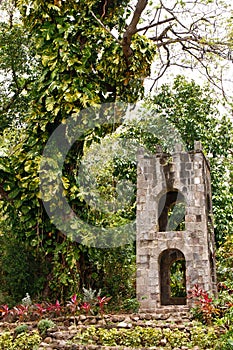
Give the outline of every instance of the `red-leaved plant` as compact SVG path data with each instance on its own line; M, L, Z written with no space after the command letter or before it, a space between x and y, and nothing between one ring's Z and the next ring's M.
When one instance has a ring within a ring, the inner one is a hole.
M81 306L81 310L82 308L85 312L87 316L88 314L91 309L91 304L87 302L84 302Z
M30 320L31 317L35 318L42 318L43 314L48 314L51 316L58 316L65 311L67 306L74 317L74 321L75 323L75 318L78 310L82 310L88 315L92 307L97 305L100 309L100 313L103 317L104 309L104 305L108 304L111 297L102 296L104 297L97 296L97 301L95 296L95 299L91 302L86 301L81 304L79 298L78 300L77 294L73 294L69 302L63 307L57 299L55 304L45 302L32 304L28 305L22 304L16 306L11 309L6 305L0 305L0 319L6 320L10 322L17 319L20 321Z
M102 297L98 296L97 298L98 300L98 304L100 308L100 312L103 317L104 309L104 305L108 304L108 303L111 298L112 297L105 297L107 296Z
M62 311L62 307L59 301L57 299L55 304L49 304L47 308L47 311L49 312L53 312L57 315L55 316L59 316L60 315Z
M13 313L13 310L9 309L8 305L4 304L6 305L1 305L0 308L1 317L4 319L8 317L9 315L13 315L14 311Z
M29 312L29 306L27 305L20 304L13 308L13 310L12 310L15 316L16 315L19 319L19 321L20 321L26 320L27 317Z
M74 294L71 298L71 299L70 303L69 301L67 305L70 309L74 316L75 316L77 310L79 310L79 301L77 297L77 294Z
M45 312L46 314L47 309L43 303L39 304L38 302L36 305L35 303L35 308L36 306L34 313L35 314L39 315L40 319Z
M188 298L196 300L195 301L195 305L197 306L193 309L193 313L199 318L207 324L211 324L213 316L218 314L218 310L213 303L213 299L211 298L207 292L202 289L196 284L195 284L193 288L189 291L187 292L189 293Z

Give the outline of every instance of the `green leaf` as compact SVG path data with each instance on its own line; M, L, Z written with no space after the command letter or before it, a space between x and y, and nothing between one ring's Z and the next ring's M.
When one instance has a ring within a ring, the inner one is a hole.
M8 196L9 196L9 198L13 199L17 197L20 192L21 191L17 188L14 189L14 190L10 192Z

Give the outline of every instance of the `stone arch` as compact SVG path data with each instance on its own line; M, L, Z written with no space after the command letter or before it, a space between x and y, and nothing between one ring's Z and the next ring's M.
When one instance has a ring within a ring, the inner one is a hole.
M159 232L172 231L181 231L185 230L185 209L186 203L184 195L178 190L174 189L166 192L161 196L158 202L158 220Z
M186 305L186 262L184 254L179 250L175 248L167 249L162 252L159 256L159 269L160 291L160 299L161 305ZM183 283L184 295L181 296L177 295L172 295L171 286L171 269L174 263L178 262L182 262L181 272L183 275Z

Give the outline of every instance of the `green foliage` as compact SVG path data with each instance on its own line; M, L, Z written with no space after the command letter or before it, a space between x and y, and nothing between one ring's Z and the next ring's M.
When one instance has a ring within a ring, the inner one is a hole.
M166 230L169 231L180 231L185 230L185 224L184 220L185 216L185 204L180 202L181 203L177 203L170 208L169 207L168 216L168 226Z
M18 1L18 6L21 12L23 25L12 23L12 34L8 39L13 49L14 45L14 33L21 27L15 39L24 42L25 46L20 46L18 64L20 79L24 71L23 63L29 62L23 56L30 50L31 61L36 63L36 69L31 72L27 71L28 76L25 80L23 95L27 101L26 110L19 110L20 128L12 127L10 131L4 127L4 153L0 158L0 183L3 194L4 205L1 211L5 218L5 223L1 222L2 233L5 229L4 225L9 226L16 240L25 242L28 250L34 251L34 255L43 257L44 263L48 270L46 280L38 280L39 290L44 288L47 295L64 300L72 293L77 292L89 284L89 275L84 273L87 266L93 276L100 270L104 273L107 269L101 261L105 255L98 252L95 258L95 250L83 247L66 239L51 223L42 205L39 187L39 177L38 170L44 146L54 129L69 116L88 106L119 99L132 102L143 96L142 77L149 75L155 50L144 36L135 35L132 39L134 56L128 65L119 44L107 30L117 30L119 36L123 35L127 18L130 14L128 0L110 2L106 8L97 1L63 1L56 6L53 1L34 0L34 1ZM77 142L67 157L64 169L64 180L67 197L76 212L87 221L93 216L89 207L80 199L75 177L83 151L85 139ZM90 144L98 137L103 136L110 131L104 126L91 131L86 140ZM95 214L97 225L106 224L106 217L102 218ZM33 298L33 291L24 286L19 298L28 290ZM10 52L5 50L3 57L16 57ZM98 23L95 16L103 21L106 30ZM109 269L105 280L111 285ZM24 258L17 265L23 265ZM27 40L21 39L24 34ZM114 218L119 222L122 218Z
M4 235L0 237L0 245L1 257L0 262L1 272L0 274L1 290L8 295L7 299L10 304L15 304L21 301L25 294L29 291L35 296L41 293L44 281L45 283L45 276L41 273L46 271L45 266L40 257L36 257L32 249L27 243L20 241L12 235L9 231L5 231Z
M83 287L83 302L89 303L89 304L93 305L96 301L97 297L100 296L101 292L101 290L99 290L97 294L96 290L92 290L92 288L87 289Z
M121 304L122 300L135 297L136 274L135 257L135 245L134 244L130 245L123 247L112 248L105 251L100 250L102 249L94 250L90 256L90 260L95 267L96 265L96 273L93 274L93 279L97 279L94 286L97 290L101 289L102 293L105 295L111 295L113 300L112 299L111 305L113 302L116 306Z
M174 126L181 136L188 151L194 149L194 140L201 140L203 148L210 161L212 184L212 190L213 210L215 221L215 237L219 246L226 236L233 234L233 218L232 195L233 191L232 184L232 150L233 124L229 117L220 115L217 106L218 101L214 100L211 89L207 86L203 87L197 84L194 80L190 81L182 76L177 76L174 80L173 85L163 84L155 95L147 99L145 103L153 116L162 117ZM152 135L145 134L139 124L136 128L137 131L135 136L141 140L152 152L155 141ZM164 145L164 140L157 140L160 144Z
M1 122L0 131L1 136L3 132L7 127L14 127L16 124L19 128L25 120L25 115L28 109L28 105L30 98L30 89L32 83L40 72L35 56L33 39L29 36L27 31L18 18L15 9L17 3L13 0L5 1L3 0L0 5L0 11L5 10L4 16L1 20L0 25L0 64L1 70L0 93L0 118Z
M233 236L229 234L230 235L227 235L224 242L219 248L217 252L217 273L219 281L227 283L232 283L233 279L233 268L232 270L233 262L233 253L232 255L233 249ZM233 284L231 287L232 287L233 290Z
M224 327L224 328L229 330L230 327L232 330L233 316L233 298L231 298L231 304L232 306L230 308L224 307L225 309L221 318L217 318L215 321L215 325L216 324L219 326Z
M14 334L17 335L21 333L28 332L29 328L27 324L22 324L18 326L17 326L14 331Z
M233 328L231 327L230 329L225 332L227 333L225 333L220 337L219 342L219 346L221 346L221 349L226 350L232 350L233 348Z
M127 310L125 311L130 312L137 313L139 310L140 304L136 298L131 298L129 299L124 299L122 305L123 310Z
M185 268L185 261L181 260L177 260L171 265L170 270L170 275L171 283L170 281L171 291L171 296L174 297L186 297L186 293L185 278L184 274Z
M202 325L197 323L187 330L180 330L177 328L169 329L171 328L163 328L141 327L137 326L131 329L121 329L113 328L109 329L95 328L94 326L90 326L86 329L78 330L76 336L68 343L81 344L97 344L103 346L117 346L119 347L124 346L136 348L149 347L157 347L161 346L161 348L168 349L179 348L183 346L190 349L198 345L202 349L219 349L226 340L222 340L218 341L219 335L219 331L213 327L205 327ZM166 345L163 345L165 341Z
M47 319L43 319L38 322L37 327L41 336L45 336L47 332L49 329L54 327L55 325L55 323L51 320Z
M57 299L58 298L63 302L67 297L67 296L73 293L78 292L79 288L79 270L78 266L79 254L79 250L77 246L73 242L67 238L60 244L56 246L53 252L53 259L52 263L53 269L53 277L50 282L49 285L51 291L50 295ZM59 291L57 290L59 285Z
M190 336L191 344L189 344L193 347L194 346L198 346L202 349L219 349L216 343L216 339L217 340L219 336L218 331L213 327L203 327L202 325L198 324L192 328Z
M188 335L184 332L177 329L172 330L170 329L164 329L163 333L165 337L171 346L172 348L180 346L185 346L189 342Z
M17 335L16 338L11 335L10 332L2 332L0 336L0 349L3 350L34 350L38 349L41 339L38 333L36 332L30 333L32 334L27 334L24 332Z
M78 330L76 336L72 339L72 343L79 344L95 344L97 343L103 346L124 346L133 347L152 346L159 345L159 343L162 338L162 333L160 329L150 328L135 327L134 329L119 329L113 328L109 329L95 328L94 326L90 326L85 330Z

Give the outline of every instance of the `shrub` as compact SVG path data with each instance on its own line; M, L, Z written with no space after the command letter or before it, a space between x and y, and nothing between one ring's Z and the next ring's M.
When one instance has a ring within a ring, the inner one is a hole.
M136 313L138 312L140 305L140 304L136 298L129 298L131 299L127 299L123 300L122 307L125 311Z
M29 328L28 329L28 325L24 324L17 326L14 331L14 335L19 335L17 334L28 332Z
M76 336L73 338L72 343L79 344L96 344L104 346L124 346L133 347L152 346L159 345L162 338L162 333L161 329L151 328L150 327L146 328L137 326L133 329L120 329L114 328L110 329L96 328L93 325L84 330L78 330Z
M118 347L125 346L137 349L153 347L157 347L162 346L162 340L166 342L166 347L162 348L171 349L184 347L187 348L193 348L196 346L203 350L207 349L220 350L231 350L226 346L230 346L232 339L232 334L227 334L221 337L220 334L219 329L214 327L204 326L200 323L196 323L188 331L184 330L164 328L145 327L137 326L131 329L124 329L110 328L112 329L95 328L95 326L91 326L85 329L79 329L73 339L68 343L85 345L90 344L97 344L101 346L114 346Z
M55 323L51 320L47 319L43 319L38 322L37 327L41 336L45 336L48 330L49 329L54 327L55 325Z
M197 324L191 329L190 334L190 343L191 347L198 346L202 349L219 349L215 347L216 343L216 339L217 340L219 336L218 331L214 329L216 328L211 327L207 327L200 324Z
M0 237L0 251L1 255L0 266L0 280L1 292L6 295L4 303L9 302L11 305L20 303L25 294L29 289L33 297L39 294L43 289L45 280L41 271L45 271L45 267L41 259L34 256L34 250L18 239L14 238L12 235L7 233L2 237Z
M164 329L163 334L164 336L171 346L173 348L184 346L187 346L188 342L189 344L189 339L187 333L183 331L181 331L177 329Z
M0 350L34 350L38 349L38 347L41 341L41 339L38 333L34 332L30 334L26 334L25 332L19 334L15 337L10 334L10 332L5 332L0 335Z
M213 300L206 291L202 290L196 283L193 288L188 292L189 294L188 298L196 300L195 301L196 307L194 307L191 311L193 315L194 318L206 324L211 324L213 319L219 312L218 308L214 305Z

